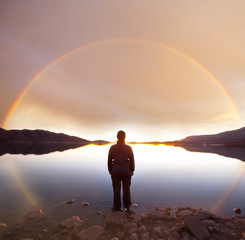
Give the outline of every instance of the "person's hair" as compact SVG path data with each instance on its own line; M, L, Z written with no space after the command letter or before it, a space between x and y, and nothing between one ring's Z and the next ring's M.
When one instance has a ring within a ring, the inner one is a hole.
M119 130L117 134L117 138L119 141L122 140L120 141L125 140L126 135L124 131L120 130L120 132Z

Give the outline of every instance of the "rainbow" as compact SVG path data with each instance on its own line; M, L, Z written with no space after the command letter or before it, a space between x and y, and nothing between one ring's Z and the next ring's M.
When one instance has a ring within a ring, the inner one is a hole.
M1 125L2 128L6 128L8 121L19 104L29 90L35 82L51 68L58 63L67 57L68 57L82 50L100 45L107 43L122 42L120 41L131 42L140 42L158 46L158 47L168 49L177 54L185 58L204 72L207 76L211 78L221 90L224 94L233 108L236 118L241 121L241 118L238 110L231 97L227 91L212 73L208 71L205 67L195 60L186 54L174 48L159 42L151 41L152 40L136 39L121 38L117 39L110 39L89 43L85 44L79 47L74 49L59 57L50 63L42 70L31 79L31 80L20 93L10 108L5 116L3 121Z
M35 198L27 188L23 181L19 176L17 172L17 170L13 163L9 163L9 168L13 179L14 179L22 194L27 200L30 204L32 206L35 208L38 208L37 204L37 200L36 202Z
M239 170L239 171L233 181L229 188L227 189L225 193L217 203L213 206L211 210L214 212L217 212L222 206L232 193L238 184L241 178L245 173L245 163L242 163L242 167Z
M213 74L206 68L198 62L186 54L174 48L162 43L154 41L141 39L121 38L116 39L108 39L100 41L88 43L78 47L64 54L48 64L45 68L35 75L20 93L10 108L5 116L3 121L0 127L6 128L8 122L15 110L17 108L21 101L36 81L42 76L50 69L58 63L68 57L82 50L101 45L107 43L121 42L122 41L136 43L138 42L145 43L152 45L157 46L161 48L168 49L180 56L182 56L204 72L207 76L211 78L223 93L225 95L231 106L237 119L242 122L239 112L236 106L231 97L227 91ZM230 187L219 201L211 210L217 210L221 207L224 202L230 195L236 186L239 180L245 171L245 163L243 169L242 167ZM35 202L29 191L27 191L25 186L20 180L14 168L12 170L13 176L17 183L19 187L30 203L34 206L36 206Z

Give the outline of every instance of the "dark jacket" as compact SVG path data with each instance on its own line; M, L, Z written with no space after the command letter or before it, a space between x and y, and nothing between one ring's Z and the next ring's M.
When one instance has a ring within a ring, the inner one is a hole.
M134 172L135 168L134 157L132 149L130 146L125 144L126 143L122 141L118 141L117 144L114 145L110 148L108 156L108 170L110 173L118 173L120 172L132 174Z

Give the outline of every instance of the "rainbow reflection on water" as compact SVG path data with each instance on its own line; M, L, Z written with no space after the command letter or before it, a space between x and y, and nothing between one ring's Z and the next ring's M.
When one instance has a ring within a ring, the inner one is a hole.
M0 200L1 222L14 223L22 219L26 212L34 208L40 208L53 221L58 222L67 215L78 213L83 214L87 218L93 220L94 214L97 210L110 211L112 203L112 191L111 180L107 170L107 155L110 145L101 146L90 145L76 149L43 155L1 155L0 168ZM156 204L162 207L187 206L207 209L225 216L232 216L235 206L245 210L245 197L243 191L245 184L245 163L239 160L220 156L215 154L189 152L181 148L172 147L161 145L140 145L132 145L136 163L136 170L132 180L131 190L133 203L138 203L137 211L141 212L151 208ZM76 199L73 207L68 209L64 203L70 199ZM90 201L90 206L85 211L81 207L81 201Z

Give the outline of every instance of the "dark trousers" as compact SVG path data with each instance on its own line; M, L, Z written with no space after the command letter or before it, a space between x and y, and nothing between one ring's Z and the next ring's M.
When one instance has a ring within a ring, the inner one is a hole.
M123 187L123 200L124 208L129 208L131 205L130 187L131 183L131 175L127 173L112 173L111 175L113 188L114 196L114 209L116 210L120 210L121 208L121 183Z

